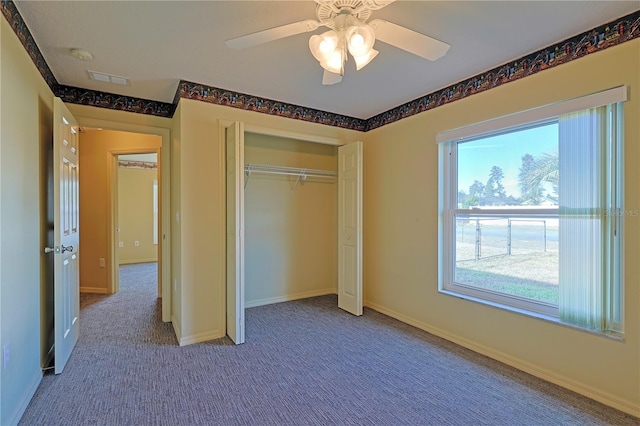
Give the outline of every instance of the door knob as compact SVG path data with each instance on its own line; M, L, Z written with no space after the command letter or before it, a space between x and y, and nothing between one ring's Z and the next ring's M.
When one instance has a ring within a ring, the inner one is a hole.
M50 253L55 252L55 249L52 247L45 247L44 249L44 253L46 254Z

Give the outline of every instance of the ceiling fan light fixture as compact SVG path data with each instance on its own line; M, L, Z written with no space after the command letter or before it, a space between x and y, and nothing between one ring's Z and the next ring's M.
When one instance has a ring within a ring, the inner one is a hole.
M359 56L354 56L354 58L356 65L356 70L360 70L366 66L368 64L377 56L379 52L378 51L374 49L370 49L370 51L369 52Z
M448 51L450 45L441 41L397 24L381 19L369 20L372 11L381 9L396 0L315 0L317 4L316 11L317 21L308 19L252 33L226 40L226 45L231 48L242 49L279 39L313 31L323 26L332 29L320 35L312 35L309 40L309 47L312 54L324 70L323 84L334 84L341 81L344 71L344 66L349 54L353 56L359 71L378 55L378 51L373 49L376 39L384 43L431 61L435 61Z

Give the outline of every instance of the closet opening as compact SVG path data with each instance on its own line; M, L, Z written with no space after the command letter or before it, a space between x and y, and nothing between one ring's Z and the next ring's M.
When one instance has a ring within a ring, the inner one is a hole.
M246 132L245 137L245 186L244 190L245 204L245 308L310 297L337 293L337 162L337 147L292 139Z
M226 333L237 344L244 343L244 308L338 293L338 307L356 315L362 315L362 142L344 143L335 139L251 126L245 131L244 122L223 123L221 130L225 143L226 171L225 190L226 222Z

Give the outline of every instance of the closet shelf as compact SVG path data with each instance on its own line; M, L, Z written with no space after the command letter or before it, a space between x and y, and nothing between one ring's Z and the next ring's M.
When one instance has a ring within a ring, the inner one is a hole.
M303 168L281 166L267 165L251 163L247 163L245 166L245 173L246 177L245 182L245 188L252 173L272 174L279 175L297 176L298 178L292 190L296 187L300 180L306 180L307 177L320 178L337 178L337 172L317 169Z

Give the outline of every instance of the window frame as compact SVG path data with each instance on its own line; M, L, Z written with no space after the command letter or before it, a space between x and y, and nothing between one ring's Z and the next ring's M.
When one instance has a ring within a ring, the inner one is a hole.
M439 146L439 185L438 202L439 206L438 233L438 292L550 320L581 329L592 331L573 324L563 322L559 317L559 310L558 306L467 285L455 282L456 254L456 217L462 215L489 217L548 217L559 218L559 209L511 209L507 208L485 209L479 211L458 208L457 201L458 196L457 151L459 143L466 143L492 136L522 130L557 120L559 116L568 112L578 111L605 105L621 103L627 100L627 86L620 86L615 88L494 119L439 133L436 138L436 142ZM611 297L617 291L617 301L611 301L610 309L616 303L619 310L616 315L610 314L610 329L595 333L618 336L623 335L624 317L624 245L622 238L624 203L623 196L624 174L620 172L615 192L619 199L619 211L610 212L616 218L614 227L619 238L616 282L610 285ZM620 151L614 153L612 160L623 170L623 147L622 130L623 114L619 112L618 121L611 129L619 138L617 145Z
M443 238L449 242L447 249L443 254L443 279L439 287L439 291L458 296L463 295L481 301L485 301L495 305L509 307L518 310L558 318L558 306L525 298L475 287L455 281L456 257L456 221L460 216L492 218L506 217L539 218L559 218L558 208L541 208L533 207L529 209L494 208L488 209L462 209L457 207L458 193L458 167L457 148L460 143L467 143L502 134L520 131L557 122L555 118L526 124L483 134L476 137L467 138L444 145L445 153L444 169L445 179Z

